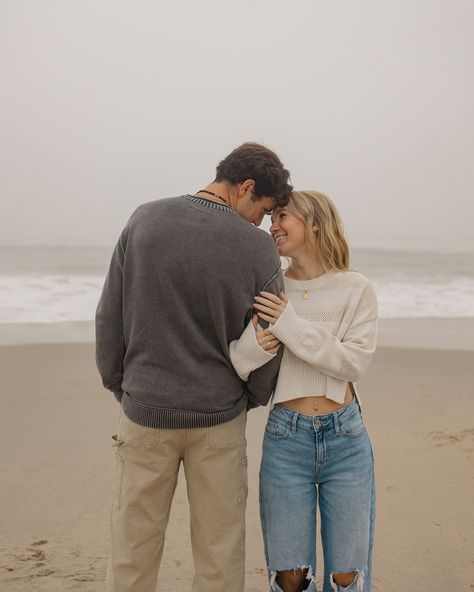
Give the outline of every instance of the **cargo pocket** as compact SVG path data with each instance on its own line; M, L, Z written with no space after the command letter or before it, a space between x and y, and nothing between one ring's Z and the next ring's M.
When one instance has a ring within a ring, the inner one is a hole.
M247 468L248 464L247 456L239 461L239 465L238 472L239 470L238 479L238 502L242 503L246 501L248 496L248 472Z

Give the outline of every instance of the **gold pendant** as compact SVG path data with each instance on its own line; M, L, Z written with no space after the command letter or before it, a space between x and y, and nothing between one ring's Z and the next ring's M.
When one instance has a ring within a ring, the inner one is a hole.
M306 289L303 294L303 296L304 300L308 300L309 296L309 293Z

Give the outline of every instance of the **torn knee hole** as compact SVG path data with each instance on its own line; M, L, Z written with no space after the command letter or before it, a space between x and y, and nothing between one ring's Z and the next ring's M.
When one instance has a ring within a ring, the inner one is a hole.
M353 582L356 576L356 572L351 572L347 573L332 573L334 582L338 584L346 587Z
M350 572L335 572L331 573L330 579L331 585L333 591L338 592L343 588L345 588L349 586L355 582L357 582L357 586L356 588L357 592L362 592L364 589L364 576L363 571L355 570Z
M295 591L298 592L306 590L310 583L315 580L313 575L312 566L298 566L292 569L276 571L271 571L270 585L271 590L275 590L275 582L277 583L279 588L286 592L291 592Z

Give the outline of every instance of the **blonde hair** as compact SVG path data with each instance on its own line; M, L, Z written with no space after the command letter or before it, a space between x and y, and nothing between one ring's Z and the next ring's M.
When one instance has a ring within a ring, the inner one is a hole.
M325 270L336 269L343 271L349 271L349 249L344 234L343 224L338 212L331 199L324 194L316 191L292 191L287 207L288 211L305 224L305 233L307 245L321 261Z

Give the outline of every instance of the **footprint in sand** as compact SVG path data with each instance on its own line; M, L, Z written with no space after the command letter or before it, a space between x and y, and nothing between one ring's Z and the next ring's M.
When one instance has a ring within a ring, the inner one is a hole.
M65 576L65 578L75 580L73 581L86 582L95 581L98 579L95 573L78 573L74 574L69 574Z
M46 577L55 573L54 570L46 569L38 571L34 576L31 576L32 578L37 577Z
M29 553L17 554L12 555L18 560L21 561L28 561L35 560L38 562L42 562L46 560L45 554L42 550L28 549Z
M469 438L474 438L474 429L465 429L455 433L447 433L441 430L432 431L428 434L432 440L436 442L434 445L438 447L443 446L454 445L460 442L462 442Z
M41 539L42 540L35 541L31 543L31 546L41 546L47 544L48 542L47 540Z

